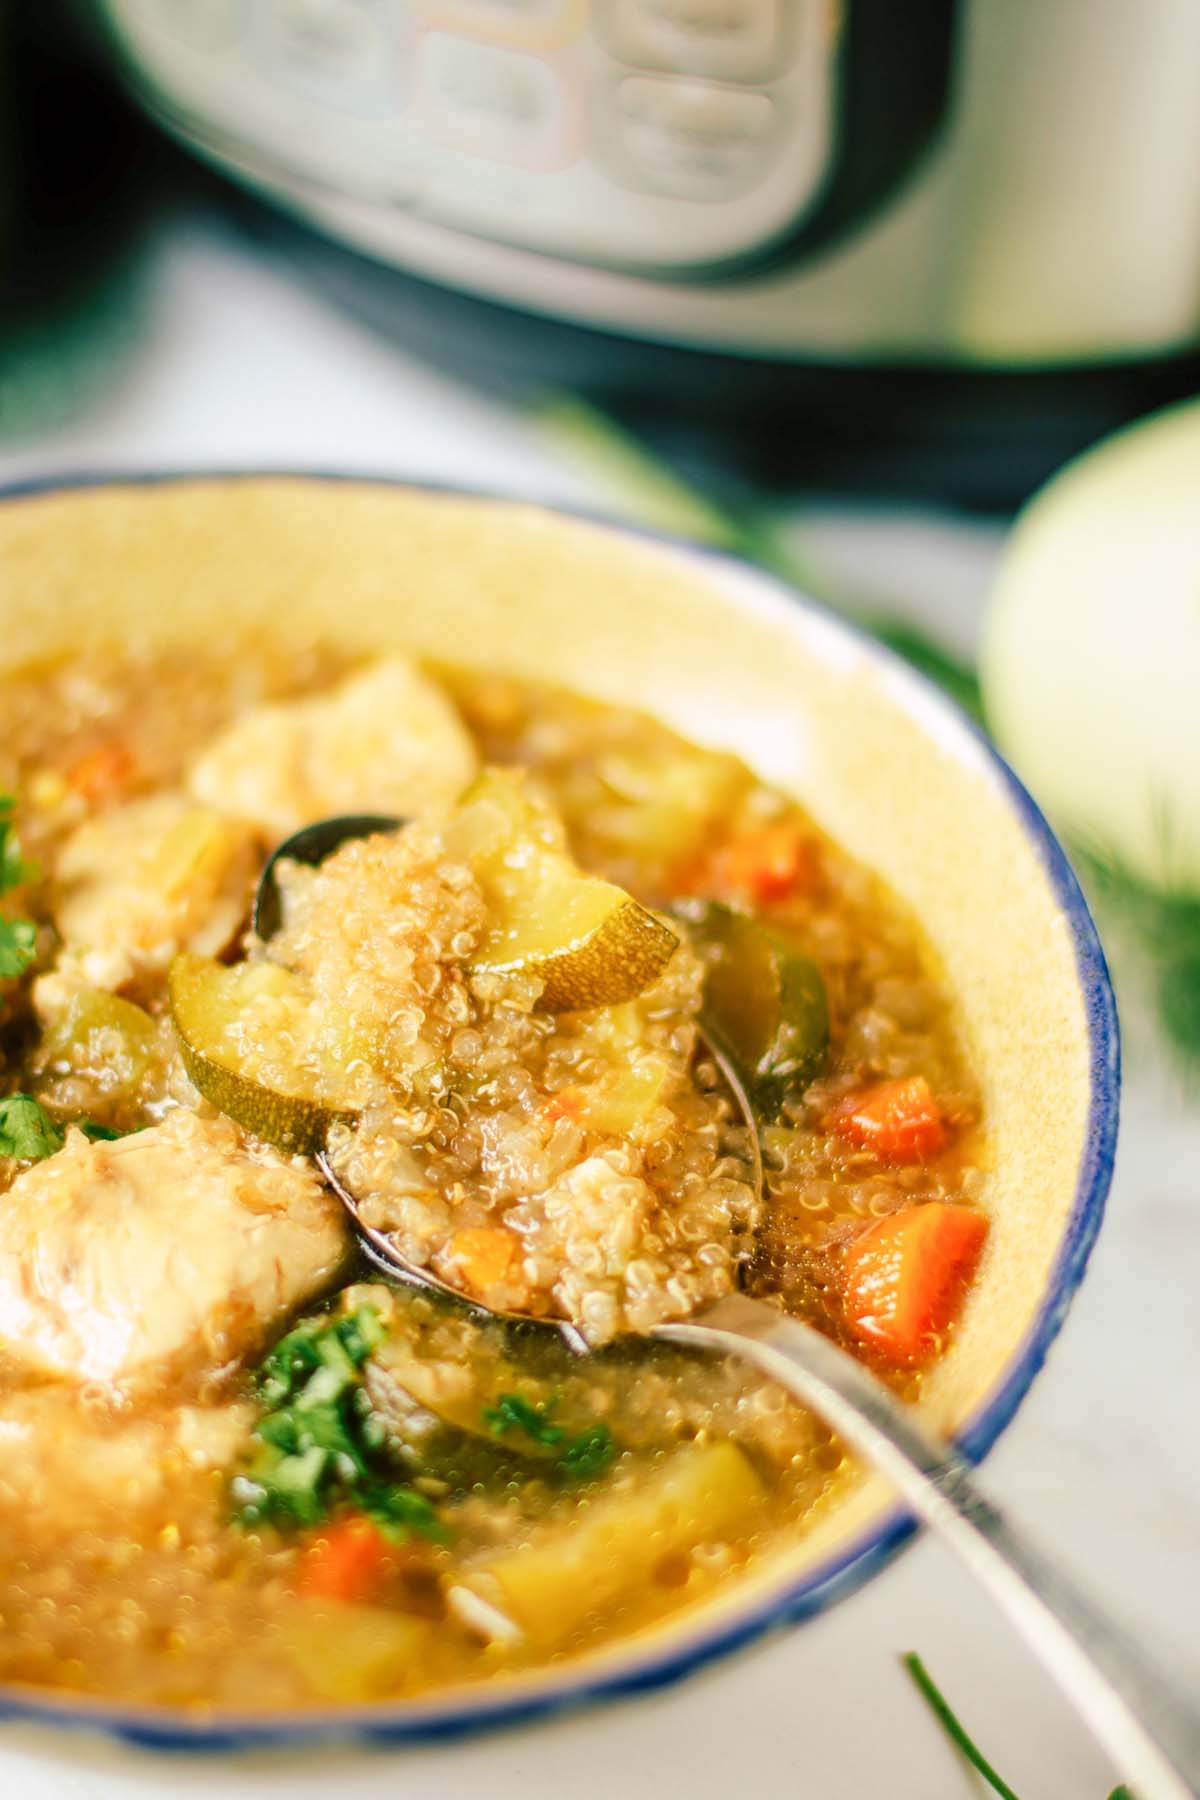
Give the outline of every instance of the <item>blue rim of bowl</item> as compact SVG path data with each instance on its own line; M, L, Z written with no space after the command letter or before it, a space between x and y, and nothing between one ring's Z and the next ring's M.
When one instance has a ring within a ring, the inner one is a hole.
M0 486L0 504L80 489L200 482L287 481L373 486L537 508L751 577L760 588L854 640L985 754L1043 867L1072 938L1089 1039L1089 1116L1072 1209L1038 1315L994 1393L954 1438L960 1453L979 1463L1009 1423L1045 1360L1084 1274L1104 1213L1115 1160L1121 1079L1119 1031L1114 994L1098 932L1066 854L1032 796L980 728L949 698L892 651L829 609L734 554L586 510L528 496L355 471L315 471L303 468L62 471ZM898 1507L851 1545L768 1598L664 1651L634 1651L626 1664L591 1673L582 1665L578 1681L547 1689L457 1688L444 1703L390 1702L289 1716L223 1714L210 1721L160 1709L113 1705L102 1699L0 1688L0 1720L96 1732L143 1749L226 1754L257 1749L292 1749L317 1743L387 1747L461 1739L655 1691L831 1605L885 1566L916 1532L912 1518Z

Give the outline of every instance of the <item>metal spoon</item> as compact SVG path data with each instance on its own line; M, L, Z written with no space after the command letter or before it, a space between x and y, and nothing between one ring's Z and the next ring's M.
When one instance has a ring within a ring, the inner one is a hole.
M343 815L328 818L305 826L282 841L270 855L261 872L255 894L251 918L253 932L264 942L274 935L282 923L282 901L277 878L280 863L291 860L315 868L347 842L377 834L389 834L402 828L406 821L392 816L378 815Z
M1142 1800L1193 1800L1200 1791L1200 1715L1140 1649L1050 1560L1013 1527L980 1489L971 1466L863 1365L808 1324L764 1300L733 1293L689 1320L660 1324L648 1334L658 1340L740 1356L776 1380L816 1412L857 1452L889 1480L918 1519L941 1535L1026 1641ZM358 1205L321 1152L316 1159L323 1176L341 1201L372 1260L406 1285L436 1292L486 1319L553 1328L578 1350L587 1346L566 1322L491 1311L402 1256L388 1237L362 1221ZM344 816L309 826L280 845L264 869L254 907L253 924L261 939L271 936L281 919L275 867L285 857L316 865L349 839L399 828L402 820ZM704 1044L717 1063L747 1127L755 1182L760 1193L763 1181L757 1126L747 1095L727 1059L707 1037Z

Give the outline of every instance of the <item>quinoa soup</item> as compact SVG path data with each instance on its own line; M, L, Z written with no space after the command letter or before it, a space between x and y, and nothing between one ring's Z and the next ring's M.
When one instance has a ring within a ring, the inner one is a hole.
M987 1233L979 1098L948 997L916 923L873 875L731 756L690 746L651 719L529 683L251 638L218 654L123 653L31 669L0 684L3 1076L0 1110L0 1680L199 1708L290 1708L406 1695L570 1657L696 1603L837 1503L857 1474L820 1421L739 1363L638 1341L637 1334L744 1286L817 1323L910 1393L952 1333ZM491 1307L569 1321L592 1353L387 1283L362 1256L311 1159L322 1148L369 1223L444 1281ZM271 849L307 821L367 811L407 822L344 847L317 868L281 864L282 923L265 943L248 929L253 886ZM708 1047L718 1044L752 1099L767 1180L756 1192L745 1129Z

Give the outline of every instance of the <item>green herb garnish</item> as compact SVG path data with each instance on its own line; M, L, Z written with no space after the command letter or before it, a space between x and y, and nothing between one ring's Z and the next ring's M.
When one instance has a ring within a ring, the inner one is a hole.
M954 1713L948 1702L929 1674L918 1654L910 1651L900 1659L920 1694L950 1740L967 1761L1002 1800L1020 1800L1015 1792L1003 1779L987 1760ZM1123 1783L1111 1792L1107 1800L1135 1800L1131 1792Z
M36 877L39 871L37 865L23 857L15 831L13 815L16 804L15 796L0 793L0 893L4 893Z
M407 1484L393 1483L368 1483L357 1486L355 1498L362 1510L385 1535L400 1541L413 1533L435 1540L443 1539L448 1535L429 1499Z
M1018 1796L1002 1779L975 1744L959 1721L917 1654L909 1651L901 1661L922 1697L952 1743L1002 1800L1018 1800Z
M88 1119L78 1121L79 1127L87 1138L92 1141L117 1141L127 1134L113 1127Z
M0 795L0 895L37 876L36 866L23 858L13 823L13 813L16 803L14 795ZM0 918L0 978L13 979L22 975L35 958L37 929L32 920Z
M231 1488L239 1520L249 1527L269 1520L280 1525L313 1526L343 1502L351 1504L395 1540L416 1532L435 1539L445 1535L434 1506L410 1485L390 1480L385 1460L386 1430L372 1408L361 1377L364 1363L386 1334L375 1310L365 1307L336 1320L325 1317L305 1321L281 1340L262 1362L255 1382L263 1412L254 1431L255 1449L248 1468L234 1477Z
M519 1394L508 1392L498 1396L495 1405L484 1409L483 1416L494 1436L502 1436L511 1431L521 1432L533 1441L547 1447L554 1447L560 1443L564 1435L563 1428L550 1422L550 1415L557 1404L555 1400L531 1402Z
M1200 1063L1200 894L1185 892L1158 892L1150 889L1115 856L1096 845L1075 845L1071 847L1105 927L1127 927L1152 981L1157 1016L1168 1040L1188 1061Z
M583 1480L595 1478L606 1470L615 1456L616 1446L607 1426L601 1422L564 1443L558 1460L561 1472L573 1478Z
M0 1155L28 1161L41 1160L58 1152L64 1146L65 1128L55 1121L36 1098L23 1092L0 1098ZM86 1118L75 1122L91 1141L115 1141L127 1134Z
M494 1436L501 1436L518 1431L537 1444L557 1450L557 1468L567 1478L581 1480L591 1479L603 1473L616 1455L616 1446L607 1425L599 1423L572 1437L567 1437L564 1428L552 1422L551 1416L557 1404L557 1398L533 1402L516 1393L499 1394L494 1405L483 1409L483 1417Z
M56 1153L63 1146L64 1134L33 1096L21 1092L0 1099L0 1155L31 1161L43 1159Z
M0 978L15 978L23 974L35 958L37 929L31 920L0 918Z

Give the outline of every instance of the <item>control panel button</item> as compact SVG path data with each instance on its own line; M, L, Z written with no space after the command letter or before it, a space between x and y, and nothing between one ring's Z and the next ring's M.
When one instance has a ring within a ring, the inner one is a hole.
M236 43L245 28L248 16L248 0L142 0L141 10L149 21L170 31L182 41L196 48L207 50L223 50Z
M417 63L417 116L425 131L440 142L478 156L533 169L557 169L573 159L578 150L567 94L554 70L539 59L496 46L439 32L428 32L420 40Z
M778 74L785 60L784 0L612 0L597 10L596 29L612 53L622 61L639 67L674 70L678 73L734 81L769 79Z
M361 0L270 0L260 8L256 23L260 63L269 78L318 99L361 96L384 71L379 27Z
M316 63L346 67L361 59L373 46L375 28L369 15L353 0L271 0L268 10L270 31L276 42L291 54L309 57Z
M589 0L416 0L416 11L429 25L450 33L465 32L489 41L532 50L554 49L579 38L587 21Z
M692 199L726 199L750 187L765 174L775 155L777 135L775 109L767 96L697 81L628 77L616 88L609 123L609 158L615 174L633 184Z

